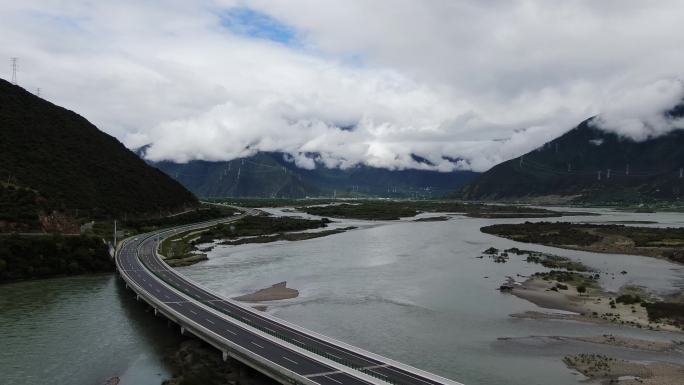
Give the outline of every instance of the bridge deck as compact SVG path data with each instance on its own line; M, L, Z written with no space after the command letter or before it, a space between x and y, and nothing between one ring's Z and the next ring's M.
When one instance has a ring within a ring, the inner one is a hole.
M203 328L232 342L268 360L301 376L314 383L335 385L344 384L366 384L384 382L400 385L418 384L423 385L460 385L455 382L333 340L308 331L228 299L220 297L184 277L161 260L156 252L158 240L182 230L207 226L207 225L185 226L128 240L117 254L117 265L120 272L175 312L194 321ZM340 370L339 365L328 365L330 361L355 370ZM295 351L292 346L306 350L309 354ZM255 332L249 329L256 329L262 333Z

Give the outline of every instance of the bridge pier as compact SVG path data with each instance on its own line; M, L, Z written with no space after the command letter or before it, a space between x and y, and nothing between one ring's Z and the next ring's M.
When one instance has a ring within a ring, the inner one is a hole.
M185 327L183 326L181 326L180 332L181 330L181 335L185 335Z
M154 308L154 315L157 316L158 315L158 311L157 308Z
M225 363L228 360L229 356L228 352L224 351L222 353L222 358Z

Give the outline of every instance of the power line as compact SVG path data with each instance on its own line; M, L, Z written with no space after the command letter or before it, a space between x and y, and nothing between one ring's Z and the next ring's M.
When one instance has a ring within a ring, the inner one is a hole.
M550 174L563 175L568 176L572 175L579 176L597 176L597 171L591 170L582 171L571 168L557 168L547 164L543 164L527 158L524 161L525 168L528 171L540 172ZM636 178L641 177L652 177L668 175L677 175L678 169L663 170L649 169L645 169L634 171L630 165L629 170L626 169L624 173L617 173L611 169L609 178L612 179L616 177L632 177ZM605 179L606 175L605 170L602 173L602 179ZM522 165L517 166L522 170Z
M11 61L12 74L11 79L11 83L15 85L17 85L17 65L18 59L17 57L13 57L9 60Z

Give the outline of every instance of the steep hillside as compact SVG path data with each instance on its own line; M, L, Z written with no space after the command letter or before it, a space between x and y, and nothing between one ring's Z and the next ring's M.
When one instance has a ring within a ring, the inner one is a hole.
M99 218L125 214L131 216L173 211L197 204L196 198L182 186L160 171L148 165L114 138L100 131L81 116L37 97L21 88L0 79L0 231L37 229L72 231L76 218Z
M684 198L684 176L681 171L684 166L684 130L675 130L666 135L638 142L598 129L591 124L593 118L585 121L571 131L535 150L522 156L497 165L460 190L455 196L460 198L480 200L493 199L514 199L550 196L559 196L578 201L632 203L655 201L678 201ZM684 105L680 105L667 114L671 117L684 117Z
M251 157L222 162L192 161L185 164L181 164L165 161L152 164L165 172L199 196L212 197L285 197L330 196L334 194L338 196L429 197L438 197L446 195L473 178L477 174L470 172L460 172L442 173L433 171L413 170L390 170L363 166L359 166L344 170L325 168L321 163L313 170L303 169L288 161L282 153L259 153Z

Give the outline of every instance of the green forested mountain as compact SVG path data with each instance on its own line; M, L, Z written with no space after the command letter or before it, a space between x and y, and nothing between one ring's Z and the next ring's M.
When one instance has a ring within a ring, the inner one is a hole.
M0 79L0 231L26 231L40 229L52 231L72 231L77 218L102 218L125 214L132 216L174 211L197 204L197 199L181 185L160 171L148 165L114 138L100 131L83 117L33 95L22 88Z
M480 200L532 198L547 196L559 196L578 201L600 203L634 203L660 201L684 201L684 130L675 130L665 135L638 142L594 127L590 118L565 134L541 147L522 156L497 165L461 189L455 196L460 198ZM684 103L667 113L671 119L684 116Z
M362 166L353 167L345 170L325 168L321 163L313 170L299 168L292 162L287 161L284 154L260 152L250 157L221 162L193 161L183 164L166 161L151 163L178 181L198 196L211 197L283 197L296 198L300 197L331 196L335 193L338 197L347 196L417 197L443 197L473 178L477 174L472 172L453 172L445 173L421 170L392 170Z

